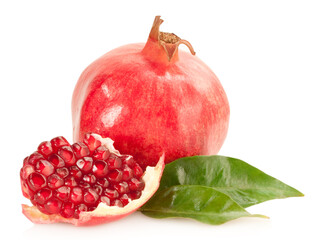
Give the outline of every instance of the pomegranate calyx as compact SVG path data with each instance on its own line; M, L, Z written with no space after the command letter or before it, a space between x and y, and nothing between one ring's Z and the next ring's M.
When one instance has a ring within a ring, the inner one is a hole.
M173 33L162 32L158 30L163 21L160 17L161 16L156 16L154 20L153 25L150 32L148 41L145 46L143 50L143 52L148 52L144 49L152 49L154 52L154 48L150 47L151 43L156 43L163 48L165 52L166 58L169 62L174 62L178 60L178 47L181 43L182 44L186 45L189 49L192 55L195 55L195 52L191 44L186 40L184 40L179 37Z

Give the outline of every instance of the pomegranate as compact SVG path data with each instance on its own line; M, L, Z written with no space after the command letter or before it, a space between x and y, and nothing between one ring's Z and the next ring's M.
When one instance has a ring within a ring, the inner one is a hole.
M122 155L114 149L112 140L96 134L85 134L83 141L70 145L64 137L57 137L41 143L36 151L24 160L20 173L21 184L23 195L30 200L33 206L22 205L23 213L34 223L45 223L64 222L76 225L92 225L119 219L133 212L145 203L155 192L158 188L164 165L164 156L160 159L156 167L149 167L144 171L131 155Z
M103 136L108 136L115 141L115 147L120 151L133 155L143 168L155 165L162 152L165 152L165 159L166 163L182 157L196 155L210 155L217 154L223 143L227 133L229 118L229 105L224 89L216 76L209 67L193 54L195 53L190 43L171 33L160 32L159 28L163 20L157 15L152 27L146 44L131 44L120 47L107 53L88 66L81 75L74 90L72 102L73 130L74 141L82 141L86 132L95 132ZM185 44L192 54L177 49L180 44Z

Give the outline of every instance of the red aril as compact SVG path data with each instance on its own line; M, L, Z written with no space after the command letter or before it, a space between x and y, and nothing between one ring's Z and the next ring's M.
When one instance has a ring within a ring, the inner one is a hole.
M159 157L164 151L166 163L182 157L196 155L212 155L218 152L223 143L227 133L229 118L229 107L227 98L223 88L216 76L208 66L195 56L195 52L189 42L182 40L174 34L158 31L162 21L158 15L155 20L146 44L131 44L112 50L101 57L88 66L81 75L74 90L72 102L72 108L74 136L74 141L91 141L84 138L86 132L95 132L103 136L107 136L113 139L118 150L134 156L141 167L152 166L156 165ZM180 44L185 44L192 54L177 49Z
M86 134L84 142L75 143L72 147L63 137L54 138L51 142L44 142L40 144L37 151L24 160L20 173L21 184L23 195L29 199L34 206L23 205L23 213L32 221L36 223L45 223L64 222L76 225L92 225L115 220L123 217L133 212L141 206L154 194L158 187L164 166L164 156L160 159L156 167L148 167L144 172L133 157L128 155L122 155L114 149L112 140L96 134ZM54 146L48 151L50 144Z

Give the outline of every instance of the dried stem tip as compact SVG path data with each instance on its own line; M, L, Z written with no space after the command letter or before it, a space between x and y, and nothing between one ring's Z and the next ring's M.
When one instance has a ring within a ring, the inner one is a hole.
M176 35L173 33L160 32L159 29L160 25L164 22L163 21L160 17L161 16L156 16L154 20L152 28L149 35L149 38L153 40L158 42L164 49L167 55L168 61L172 61L171 60L177 51L179 45L181 44L185 44L189 49L192 55L195 55L195 52L191 44L187 41L180 38Z

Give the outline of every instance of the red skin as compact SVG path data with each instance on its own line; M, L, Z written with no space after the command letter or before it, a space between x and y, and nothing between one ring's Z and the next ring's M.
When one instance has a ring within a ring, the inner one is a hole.
M154 166L164 151L166 156L165 162L168 163L181 157L197 155L210 155L217 154L221 147L227 134L229 118L229 107L227 98L223 88L218 79L211 69L198 58L186 52L177 49L169 61L166 52L157 39L152 38L151 33L147 44L131 44L112 50L95 61L85 69L80 77L73 93L72 106L74 141L82 141L85 133L90 132L98 133L104 137L111 137L115 142L115 148L124 153L133 155L137 162L144 168L148 165Z

